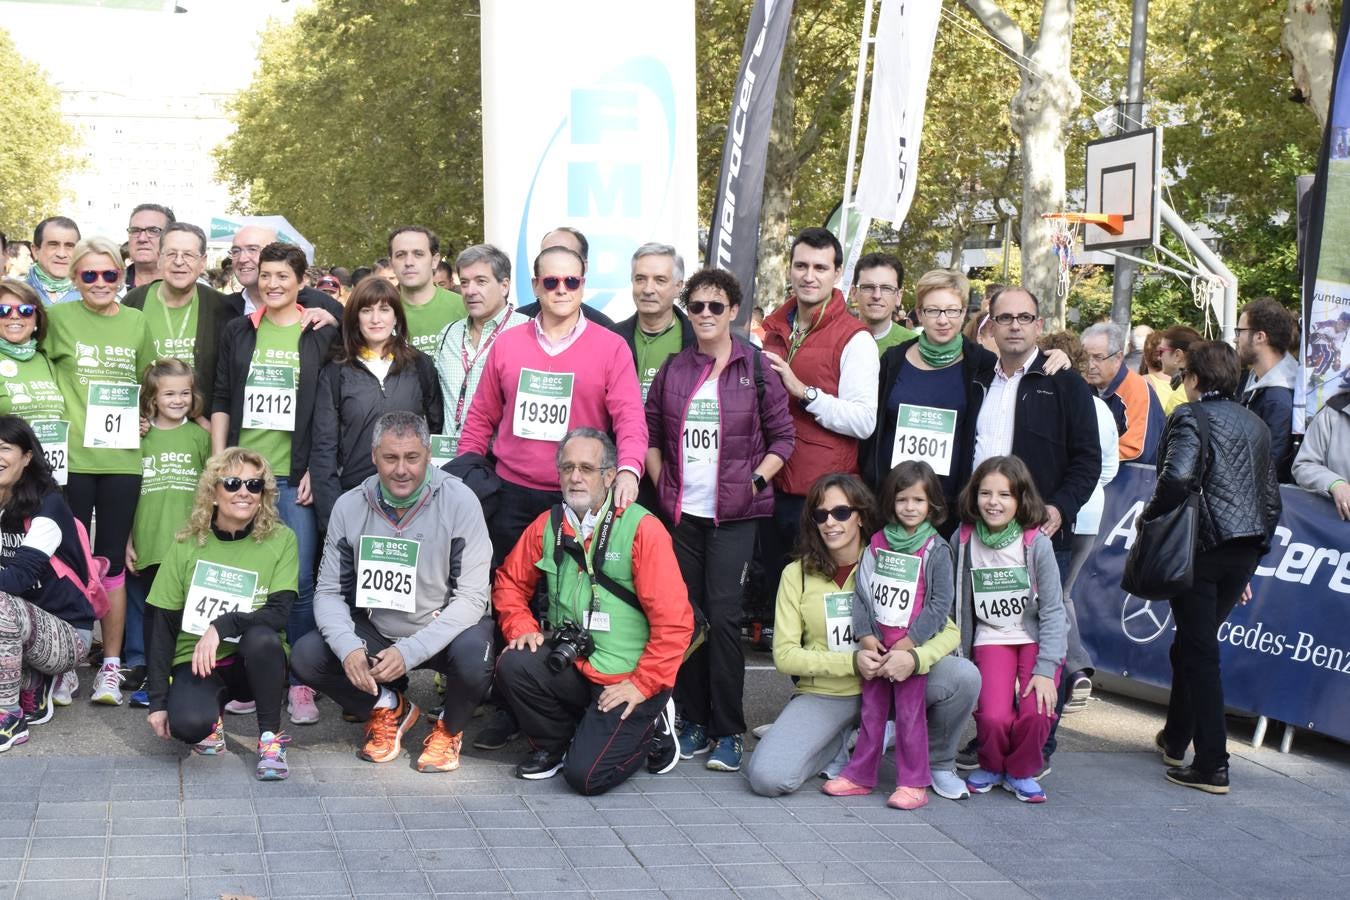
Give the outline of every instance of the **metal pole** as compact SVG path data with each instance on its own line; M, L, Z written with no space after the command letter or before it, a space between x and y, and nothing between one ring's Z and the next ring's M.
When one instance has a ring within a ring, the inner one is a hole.
M1176 234L1190 251L1212 272L1224 281L1224 300L1221 318L1223 339L1231 344L1234 340L1237 317L1238 280L1222 260L1166 202L1160 202L1161 222Z
M1138 130L1142 127L1143 111L1143 86L1149 0L1133 0L1132 21L1126 100L1117 118L1118 132ZM1130 327L1132 295L1137 271L1136 263L1118 259L1114 269L1111 319L1127 336ZM1139 252L1143 249L1128 248L1127 252Z
M868 45L871 41L873 8L874 0L866 0L863 27L860 39L846 167L844 189L840 211L840 243L847 253L848 241L849 213L852 205L853 175L860 126L861 108L866 71Z

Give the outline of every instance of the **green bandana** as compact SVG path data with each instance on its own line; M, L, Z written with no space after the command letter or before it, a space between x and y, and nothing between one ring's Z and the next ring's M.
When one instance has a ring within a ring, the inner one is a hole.
M915 532L911 535L904 526L898 523L886 524L883 529L886 539L891 549L897 552L909 554L914 554L924 545L929 538L938 533L930 521L926 520L917 526Z
M74 287L73 282L70 278L58 279L46 273L39 263L34 262L31 269L35 278L46 292L50 295L59 295L71 291Z
M415 491L406 498L400 499L393 497L386 489L384 483L380 480L380 493L382 502L395 509L403 510L411 507L419 500L430 481L430 468L428 468L423 481Z
M975 531L981 542L987 547L994 550L1001 550L1022 537L1023 533L1023 528L1015 519L1011 521L1002 529L996 532L991 532L985 522L981 519L975 523Z
M31 338L22 344L14 344L7 340L0 339L0 354L7 356L19 361L28 361L35 355L37 346L36 339Z
M958 332L947 344L936 344L929 339L926 333L921 332L918 339L918 346L923 361L932 368L939 369L949 366L960 356L963 350L962 335Z

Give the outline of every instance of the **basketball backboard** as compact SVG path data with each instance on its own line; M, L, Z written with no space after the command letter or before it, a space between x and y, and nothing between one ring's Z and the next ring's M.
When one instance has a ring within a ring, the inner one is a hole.
M1162 135L1159 127L1121 134L1092 141L1086 146L1085 193L1085 213L1121 214L1125 226L1118 236L1090 223L1084 226L1083 246L1085 251L1101 250L1152 245L1159 239Z

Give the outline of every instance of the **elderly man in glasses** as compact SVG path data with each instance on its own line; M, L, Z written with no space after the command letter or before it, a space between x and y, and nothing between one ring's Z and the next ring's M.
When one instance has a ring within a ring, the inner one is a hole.
M235 277L241 286L241 290L225 297L236 315L249 315L263 305L258 289L260 271L259 254L263 248L277 240L275 229L257 225L248 225L235 232L229 252ZM343 306L328 295L314 288L302 286L298 299L299 305L306 310L303 321L307 327L339 326L343 316Z
M162 269L160 264L161 238L167 228L176 221L173 211L166 206L150 203L143 203L134 208L129 219L127 230L127 245L132 265L128 267L125 278L125 290L130 291L136 287L146 285L161 277Z
M659 774L671 770L680 759L674 737L673 684L693 633L693 616L668 533L657 519L639 505L620 507L613 492L619 459L614 443L600 430L584 427L570 430L558 443L554 463L563 499L535 518L498 572L493 599L508 646L497 664L498 680L533 748L515 770L519 778L545 780L562 771L568 784L581 794L596 795L620 785L646 761L649 771ZM547 599L543 622L530 607L541 577Z
M1120 462L1137 462L1149 465L1154 464L1166 421L1162 403L1143 377L1123 364L1124 341L1121 329L1113 323L1097 323L1084 330L1081 340L1086 357L1085 379L1111 411L1116 422Z

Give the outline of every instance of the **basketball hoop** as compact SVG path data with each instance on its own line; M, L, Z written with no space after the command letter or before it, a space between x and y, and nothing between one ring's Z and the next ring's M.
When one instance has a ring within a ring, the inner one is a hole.
M1046 214L1042 217L1049 220L1052 229L1051 236L1051 248L1057 259L1058 270L1057 295L1061 298L1067 298L1072 284L1072 269L1075 259L1074 255L1079 223L1082 221L1081 214L1061 212Z
M1210 313L1213 312L1215 321L1221 320L1219 310L1225 287L1223 279L1211 273L1202 270L1191 279L1191 290L1194 304L1202 313L1206 338L1210 338Z

